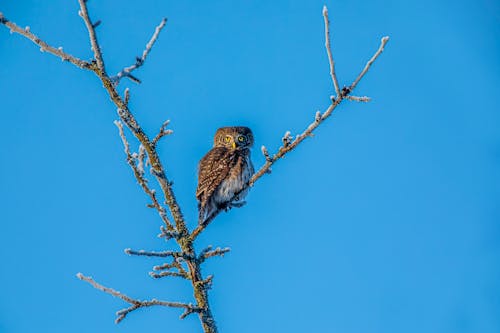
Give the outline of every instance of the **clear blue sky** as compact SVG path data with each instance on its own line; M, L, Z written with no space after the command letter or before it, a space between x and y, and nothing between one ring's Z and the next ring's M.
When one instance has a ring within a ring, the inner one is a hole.
M500 332L500 176L499 88L500 84L500 6L497 0L329 1L333 50L340 82L349 85L379 45L380 36L390 35L390 44L355 92L373 97L371 104L345 103L310 139L274 167L272 175L262 178L248 196L248 205L221 216L200 239L199 245L229 246L233 250L225 258L209 261L203 273L215 275L211 301L220 332L368 332L393 333ZM115 125L115 109L95 77L40 51L31 42L0 27L1 162L0 167L1 230L0 235L0 333L65 332L201 332L196 316L180 321L178 310L155 308L134 312L121 325L114 325L114 313L126 304L96 290L74 276L79 271L134 297L192 302L190 285L180 280L152 280L147 273L158 260L125 256L123 248L165 250L165 243L156 237L160 223L155 213L144 207L147 202L126 164ZM163 16L170 19L145 66L137 74L144 82L140 85L124 81L119 88L131 87L131 108L148 134L156 132L162 121L169 118L175 132L158 147L184 212L193 227L196 215L196 163L210 147L212 135L219 125L250 125L255 135L254 164L264 163L258 147L264 144L274 151L286 129L296 135L313 119L315 111L326 109L332 92L323 37L322 1L150 1L89 1L92 18L103 20L97 31L110 73L132 63ZM0 9L9 19L30 29L52 44L87 60L91 55L87 33L78 14L78 1L49 1L19 0L1 2Z

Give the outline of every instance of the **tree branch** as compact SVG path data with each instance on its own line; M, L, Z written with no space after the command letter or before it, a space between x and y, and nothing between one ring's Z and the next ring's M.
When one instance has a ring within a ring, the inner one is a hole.
M121 310L116 313L117 317L115 321L117 323L121 322L129 313L137 309L144 307L157 306L161 306L177 308L183 308L185 311L180 315L181 320L191 313L199 312L203 310L190 304L175 302L162 301L154 299L142 301L140 300L134 299L122 293L111 288L106 287L98 283L90 277L84 276L81 272L76 275L79 279L87 282L95 288L111 295L115 297L119 298L128 303L133 305L129 307Z
M89 16L86 4L86 0L78 0L80 7L79 16L81 16L85 24L88 31L91 44L91 48L94 54L94 57L96 61L98 69L105 75L105 68L103 59L102 55L95 31L95 27L97 27L100 23L100 22L93 24Z
M381 38L381 42L379 47L375 54L372 57L367 63L364 68L352 84L350 85L349 90L352 92L359 82L368 71L374 62L380 55L383 51L385 47L385 46L389 40L389 36L384 36L386 37Z
M154 278L160 278L164 276L175 276L182 277L189 280L191 278L189 274L182 265L182 262L184 262L184 258L178 257L180 258L174 258L172 262L159 265L153 267L154 272L150 272L150 276ZM157 271L165 271L163 272L157 273ZM177 271L172 270L177 268Z
M370 97L364 96L351 96L349 95L345 97L346 99L359 102L368 102L372 99Z
M127 77L133 81L137 83L142 83L139 79L131 75L132 72L137 69L143 65L146 59L154 44L158 38L161 31L164 27L166 25L167 19L163 18L159 25L155 29L155 31L149 42L148 42L144 51L143 52L141 57L136 57L136 63L128 67L122 69L121 71L111 78L115 85L118 85L122 77Z
M338 82L335 72L335 65L332 54L331 50L330 41L329 25L328 10L326 6L324 6L322 11L324 19L325 33L325 47L327 52L330 68L330 73L332 81L337 97L338 99L341 95Z
M140 150L138 155L134 157L130 152L129 144L124 133L122 123L119 121L114 121L115 124L118 128L120 137L121 137L124 146L124 150L127 157L127 162L132 169L135 177L137 181L144 191L150 198L152 202L152 206L158 211L160 217L165 224L168 230L172 231L175 230L167 216L166 210L159 202L156 196L156 192L148 187L147 180L144 176L144 171L143 164L145 152L143 146L140 146ZM139 162L136 165L136 159Z
M171 120L166 120L162 125L158 134L156 135L152 141L152 143L155 147L156 146L160 139L164 137L173 133L173 131L169 129L166 129L166 128Z
M201 263L205 261L207 259L215 256L219 256L223 257L226 253L230 251L230 248L227 247L222 249L223 248L218 247L214 250L212 250L212 246L210 245L202 251L200 253L198 257L198 261Z
M68 53L64 52L62 47L56 48L49 45L34 34L30 30L28 26L23 29L14 23L10 21L0 12L0 23L4 25L9 28L11 33L16 33L21 35L27 38L40 47L40 52L47 52L56 56L62 59L62 61L67 61L82 69L90 69L90 63L82 60Z
M143 256L154 257L166 257L179 258L183 258L188 260L192 259L191 257L186 254L182 252L176 251L164 251L160 252L150 251L141 250L137 251L128 248L124 250L124 252L129 255Z

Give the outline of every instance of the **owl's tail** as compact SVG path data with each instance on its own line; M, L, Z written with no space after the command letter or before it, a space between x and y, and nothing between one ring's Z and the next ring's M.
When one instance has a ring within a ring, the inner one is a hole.
M199 214L198 217L198 224L203 224L206 219L207 208L206 203L204 204L201 203L203 202L199 202L198 205Z

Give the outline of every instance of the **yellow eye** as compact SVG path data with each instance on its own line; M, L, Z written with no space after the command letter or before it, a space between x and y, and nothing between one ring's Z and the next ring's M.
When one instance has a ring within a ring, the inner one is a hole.
M225 142L230 142L231 141L231 137L230 136L226 136L224 139Z
M245 141L245 137L241 136L239 136L238 139L239 142L244 142Z

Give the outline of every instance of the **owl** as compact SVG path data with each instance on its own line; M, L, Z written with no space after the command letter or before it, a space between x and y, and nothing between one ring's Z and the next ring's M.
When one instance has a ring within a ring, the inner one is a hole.
M250 158L250 149L254 142L253 134L248 127L236 126L232 127L223 127L218 129L215 134L213 147L200 161L198 167L198 184L196 192L196 197L198 201L199 215L199 223L201 224L217 210L230 208L231 200L237 194L237 201L242 200L248 192L248 188L244 189L254 172L254 168Z

